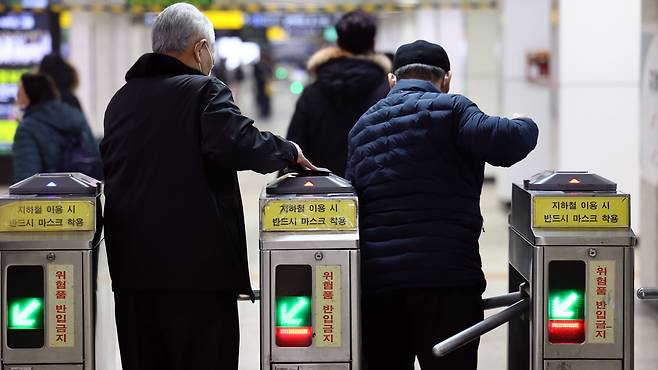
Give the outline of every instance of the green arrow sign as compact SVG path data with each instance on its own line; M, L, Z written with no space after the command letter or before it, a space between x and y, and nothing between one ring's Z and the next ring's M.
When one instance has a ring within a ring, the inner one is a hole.
M575 291L558 291L549 293L549 320L563 320L582 319L583 296L581 292Z
M299 327L310 326L311 300L309 296L284 296L280 297L277 297L277 326L282 327Z
M9 301L8 320L9 324L8 329L43 329L43 298L21 298L19 299L14 299Z

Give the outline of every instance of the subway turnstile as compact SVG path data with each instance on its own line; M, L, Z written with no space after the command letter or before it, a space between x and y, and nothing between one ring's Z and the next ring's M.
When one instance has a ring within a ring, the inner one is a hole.
M102 187L100 182L83 174L37 174L10 187L8 195L0 196L0 254L2 294L2 370L94 370L94 263L95 253L100 237L99 217Z
M360 370L360 341L359 312L360 290L358 235L358 203L352 187L349 182L328 172L318 171L302 171L281 177L267 186L260 199L261 299L261 358L262 370Z
M547 171L524 181L523 186L513 184L509 234L509 291L521 290L513 298L519 301L506 310L486 319L481 323L435 346L435 354L442 355L509 320L508 345L508 369L513 370L633 370L633 248L636 244L636 237L631 229L630 210L630 195L618 191L615 183L592 173ZM527 308L513 310L523 305Z

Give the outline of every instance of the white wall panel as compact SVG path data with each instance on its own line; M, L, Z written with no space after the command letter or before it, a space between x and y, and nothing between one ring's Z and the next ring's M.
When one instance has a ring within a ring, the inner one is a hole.
M502 42L501 55L502 71L502 87L500 115L509 116L515 113L523 113L529 115L538 125L540 130L537 148L525 159L509 168L500 169L496 178L497 192L500 199L505 202L511 201L511 183L519 182L531 175L554 167L551 150L555 134L554 125L551 121L550 108L550 92L548 86L529 82L526 78L526 57L529 52L550 48L550 0L505 0L501 2Z
M502 0L500 4L502 15L502 28L503 62L502 66L504 78L524 78L525 74L526 52L530 50L542 49L549 49L549 38L550 0Z
M579 87L561 86L559 99L560 109L559 119L560 125L559 138L559 168L563 170L588 170L597 173L618 183L618 189L632 194L632 220L639 220L639 111L637 86L630 85L624 86L613 86ZM638 228L639 223L634 223L634 228Z
M640 0L573 0L559 2L557 27L559 72L557 89L558 115L558 146L559 168L565 170L576 169L593 171L618 183L620 190L630 193L632 197L632 220L639 220L641 204L639 200L640 176L640 128L639 92L641 29ZM635 232L640 232L640 222L633 222Z
M640 27L640 0L571 0L559 2L560 68L560 80L561 84L582 83L591 83L595 84L637 82L639 77L640 49L639 35Z

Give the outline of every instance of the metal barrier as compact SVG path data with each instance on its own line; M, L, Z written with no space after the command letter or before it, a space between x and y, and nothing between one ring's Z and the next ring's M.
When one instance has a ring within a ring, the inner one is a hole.
M527 284L522 284L517 292L507 294L483 299L483 306L484 310L510 306L502 311L485 319L479 323L439 343L433 347L433 354L438 357L444 356L463 346L516 317L527 312L530 303L527 291Z
M639 299L646 300L658 300L658 288L641 288L637 290L637 296Z
M547 171L524 181L523 187L514 183L509 229L509 287L527 284L529 295L514 303L525 290L507 297L495 297L487 301L491 306L504 306L513 302L511 307L434 346L434 355L442 356L508 321L508 370L555 370L559 369L588 370L592 369L633 370L633 249L636 244L636 237L630 226L630 195L617 191L616 184L597 175L585 172L563 172ZM657 292L641 288L637 296L654 297Z
M101 239L100 214L102 187L100 182L83 174L37 174L10 187L8 195L0 196L0 257L2 272L2 357L0 361L3 370L91 370L95 368L94 337L96 251Z
M251 301L252 299L253 298L249 295L244 294L240 294L237 296L237 300L240 301ZM254 300L260 300L260 290L254 290Z
M328 172L301 171L280 178L267 186L260 199L261 323L261 370L360 370L360 289L357 199L350 183Z

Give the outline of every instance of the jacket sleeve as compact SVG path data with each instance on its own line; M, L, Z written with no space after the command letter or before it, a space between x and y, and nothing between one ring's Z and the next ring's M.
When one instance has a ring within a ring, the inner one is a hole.
M351 131L348 136L347 159L346 164L345 177L348 181L353 182L354 182L353 166L352 161L352 157L354 150L354 148L351 141Z
M238 107L234 104L230 90L218 81L212 80L208 97L209 101L201 116L201 150L211 160L219 163L224 167L236 170L252 170L263 174L272 172L283 168L287 165L296 161L297 151L292 143L269 132L262 132L252 125L254 121L242 115Z
M465 97L460 95L454 95L453 100L454 112L457 116L458 123L457 132L457 144L459 148L492 165L508 167L525 158L536 147L538 136L538 128L534 121L528 118L510 119L503 117L489 116L482 112L475 104Z
M13 153L14 179L15 181L19 181L35 174L43 171L43 166L37 141L31 133L21 124L18 128L16 132L12 149Z

